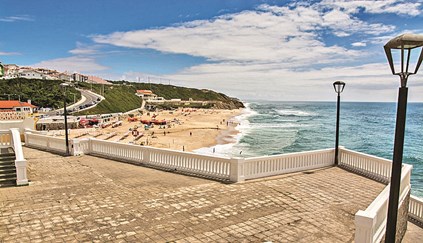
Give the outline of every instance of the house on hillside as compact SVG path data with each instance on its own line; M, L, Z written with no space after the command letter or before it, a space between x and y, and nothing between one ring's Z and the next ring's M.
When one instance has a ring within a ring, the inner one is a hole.
M4 67L4 79L9 79L18 78L19 76L19 66L18 66L14 64L5 64Z
M19 77L23 78L34 79L46 79L45 75L37 71L30 69L24 69L19 71Z
M23 112L31 114L37 109L37 106L32 105L30 102L31 101L26 102L22 102L17 100L4 100L0 101L0 111L10 111Z
M73 81L82 82L86 82L88 80L88 76L77 73L73 73L72 75L72 79Z
M155 95L151 90L137 90L137 91L136 95L142 98L142 99L149 100L155 100L157 97L156 93Z

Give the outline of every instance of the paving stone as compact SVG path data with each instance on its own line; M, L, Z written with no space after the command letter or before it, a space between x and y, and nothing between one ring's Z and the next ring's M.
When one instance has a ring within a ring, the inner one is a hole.
M90 156L64 157L32 149L25 148L24 152L29 164L28 173L30 185L26 187L0 188L0 240L8 242L159 242L349 242L354 240L354 214L360 209L365 209L385 186L335 167L306 173L298 173L233 184L228 184L151 169Z

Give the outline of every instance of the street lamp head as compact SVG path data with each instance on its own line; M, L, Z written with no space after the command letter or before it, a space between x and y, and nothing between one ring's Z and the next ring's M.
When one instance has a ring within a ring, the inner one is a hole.
M423 60L423 48L421 48L423 45L423 35L411 34L403 34L392 39L386 43L384 47L387 58L393 75L399 75L401 79L401 86L405 87L409 75L416 74ZM400 70L395 70L395 67L392 53L396 51L396 50L400 50ZM419 56L416 62L415 66L414 71L409 72L410 62L410 58L412 55L413 51L413 56L417 54ZM418 54L420 47L420 54Z
M335 81L333 84L333 86L335 90L335 92L339 94L343 92L345 86L345 82L341 81Z

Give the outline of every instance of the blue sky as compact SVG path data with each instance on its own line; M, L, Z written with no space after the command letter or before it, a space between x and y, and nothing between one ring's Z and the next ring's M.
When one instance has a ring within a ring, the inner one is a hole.
M334 92L331 85L335 80L343 80L348 84L343 95L345 100L358 101L395 101L399 79L391 75L382 47L390 38L406 32L423 34L423 0L407 1L388 0L384 1L351 1L333 0L311 1L205 0L160 0L152 1L104 0L100 1L0 0L0 62L13 63L23 66L43 67L72 72L76 71L115 80L125 79L158 82L215 90L244 99L291 100L334 100ZM423 101L423 75L423 71L410 78L410 100Z

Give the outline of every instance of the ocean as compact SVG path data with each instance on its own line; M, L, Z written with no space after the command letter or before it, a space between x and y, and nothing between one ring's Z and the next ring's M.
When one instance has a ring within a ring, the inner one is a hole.
M307 151L334 147L335 143L336 108L336 102L295 102L256 101L248 103L244 113L236 118L240 124L237 128L240 132L236 137L237 142L232 144L214 146L216 154L231 157L250 157L281 154L285 153ZM392 160L396 114L396 103L375 103L341 102L340 123L340 145L353 150ZM411 179L412 189L412 194L423 198L423 103L409 103L407 109L407 119L403 162L414 165ZM212 148L206 148L196 151L202 153L212 153Z

